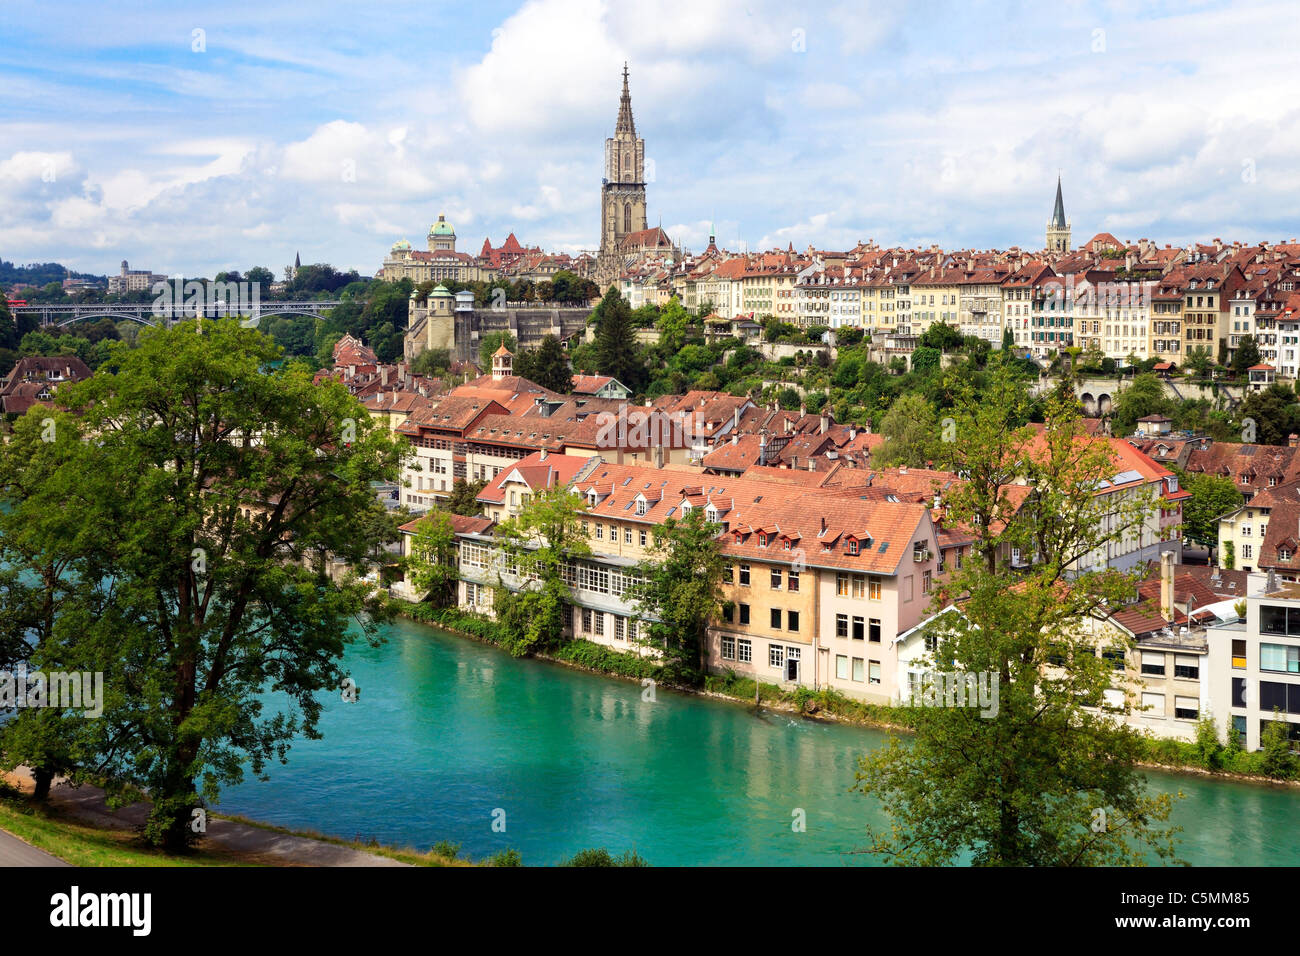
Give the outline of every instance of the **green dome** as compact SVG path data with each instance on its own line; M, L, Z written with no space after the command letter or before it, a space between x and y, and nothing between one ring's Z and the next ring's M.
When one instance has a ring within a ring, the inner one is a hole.
M437 222L431 225L429 234L437 236L454 236L454 229L451 224L446 222L444 215L440 215Z
M441 283L431 291L430 295L435 296L446 296L450 297L452 295Z
M411 247L410 241L403 239L394 243L392 247L392 251L409 250Z

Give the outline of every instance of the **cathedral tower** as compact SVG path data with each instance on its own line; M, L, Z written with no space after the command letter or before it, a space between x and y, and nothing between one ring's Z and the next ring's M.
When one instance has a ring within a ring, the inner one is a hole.
M625 62L620 106L614 136L606 139L601 208L601 239L598 270L602 283L616 278L620 270L616 261L622 241L627 235L647 229L647 220L644 163L644 139L637 138L631 106L627 67Z

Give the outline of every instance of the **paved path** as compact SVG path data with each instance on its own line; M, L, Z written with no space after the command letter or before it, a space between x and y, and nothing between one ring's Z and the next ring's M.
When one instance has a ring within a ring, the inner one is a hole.
M410 865L390 858L327 842L277 832L239 822L209 817L205 842L225 849L266 857L271 864L340 867L385 867ZM132 829L144 823L150 806L143 801L112 811L107 807L103 790L92 786L71 787L65 780L57 780L51 790L49 801L70 817L100 828ZM30 792L31 777L24 767L7 776L10 783ZM0 862L3 862L4 847L0 844ZM42 852L28 847L32 853Z
M0 830L0 867L49 867L69 866L66 862L28 844L4 830Z

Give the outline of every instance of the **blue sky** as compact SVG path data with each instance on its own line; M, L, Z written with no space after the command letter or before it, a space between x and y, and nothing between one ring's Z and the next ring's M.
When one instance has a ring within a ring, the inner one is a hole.
M88 272L115 271L121 259L165 273L210 274L220 269L322 261L372 274L394 239L408 238L419 248L440 211L456 226L460 249L473 251L513 230L524 243L573 252L596 245L603 141L616 118L621 66L628 60L637 126L653 166L649 217L690 248L703 248L711 220L727 245L845 248L857 241L978 248L1040 245L1060 170L1076 243L1099 231L1175 244L1218 237L1252 241L1300 236L1300 78L1290 46L1300 19L1292 3L829 3L807 12L775 0L535 0L522 4L412 2L336 3L5 2L0 22L0 257L19 262L57 260Z

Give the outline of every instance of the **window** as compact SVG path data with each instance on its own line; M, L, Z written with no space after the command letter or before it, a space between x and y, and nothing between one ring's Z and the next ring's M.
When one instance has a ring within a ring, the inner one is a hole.
M1102 659L1108 662L1112 670L1120 672L1124 672L1126 668L1125 653L1121 648L1120 650L1102 650Z
M1166 655L1163 653L1147 652L1142 652L1141 657L1141 665L1140 670L1143 675L1158 676L1164 676L1166 672Z
M614 639L620 642L625 640L625 618L619 615L615 615L614 618L615 629L614 634Z
M836 590L837 596L848 596L849 592L849 575L845 573L837 573L836 578Z
M611 542L617 541L618 533L617 525L611 524L609 526L609 538Z
M770 626L774 629L781 629L781 609L773 608L770 611Z
M860 616L854 616L852 620L852 638L855 640L864 640L865 636L864 622L864 618Z
M741 564L739 572L739 584L746 587L750 586L750 566L747 564Z
M632 544L632 531L629 527L624 530L624 543L628 544Z
M849 658L845 655L836 655L836 679L847 680L849 676L848 671L848 664Z
M750 623L750 605L742 603L738 605L740 614L739 624L746 625Z
M1141 698L1144 713L1149 716L1156 717L1162 717L1166 716L1165 700L1165 695L1157 693L1143 692Z
M1233 677L1232 680L1232 706L1237 707L1246 707L1246 678Z
M1198 698L1180 697L1175 696L1175 719L1196 720L1199 715L1199 702Z
M604 526L598 523L597 523L595 527L595 536L597 540L603 540L604 534Z
M1246 641L1243 639L1234 639L1232 642L1232 667L1235 669L1245 669L1247 665L1246 656Z
M871 577L868 582L869 586L869 593L868 595L871 600L881 600L882 590L881 579L878 577Z
M723 578L724 582L729 584L734 583L734 577L735 569L733 565L728 564L724 567Z
M852 539L848 541L848 553L851 555L858 555L858 542Z
M720 650L721 656L724 660L734 660L736 655L736 642L734 637L724 636L721 639L721 646Z
M644 529L638 531L639 537L639 545L644 548L647 544L647 533Z
M772 568L770 572L770 588L774 590L780 590L782 586L782 571L778 568Z
M875 643L880 643L882 627L880 619L871 618L869 622L869 627L868 631L869 637L869 641Z
M848 638L848 616L845 614L836 614L836 637L841 638Z
M852 658L852 680L858 682L863 682L865 679L865 662L863 658Z
M865 579L859 575L855 575L853 578L853 592L852 597L861 599L864 595L864 591Z
M881 665L879 661L873 660L869 662L868 679L868 683L877 685L881 684Z
M789 571L787 577L787 584L789 592L799 592L799 572L795 571Z
M787 628L789 631L796 632L799 630L799 612L791 610L787 612Z
M922 593L927 594L931 592L931 585L932 575L931 571L928 570L923 572L922 579Z
M773 644L769 646L769 666L781 669L784 665L784 646Z
M605 612L594 612L593 620L594 622L594 629L593 633L598 636L604 636L604 626Z
M1260 670L1277 672L1300 673L1300 645L1285 645L1262 643L1260 647Z
M737 640L737 661L743 663L752 663L752 642L748 639L741 638Z
M1174 674L1175 678L1192 679L1199 679L1200 657L1191 655L1175 655L1174 668Z
M592 610L584 608L582 611L581 621L582 619L582 628L584 633L592 633Z

